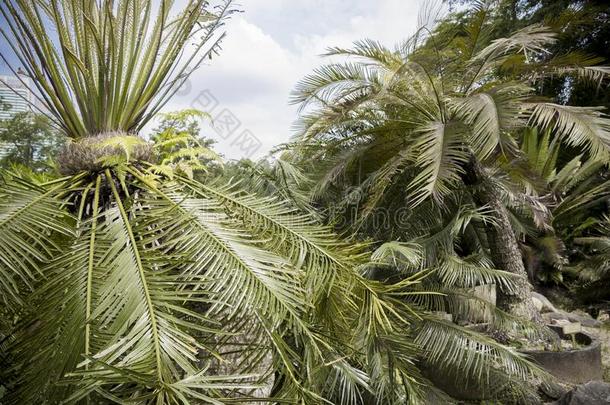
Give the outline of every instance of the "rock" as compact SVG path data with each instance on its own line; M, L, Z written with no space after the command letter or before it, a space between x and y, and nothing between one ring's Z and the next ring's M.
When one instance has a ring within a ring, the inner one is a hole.
M538 312L542 312L543 305L542 301L540 301L537 297L533 296L532 297L532 302L534 306L537 310Z
M577 310L567 314L568 318L571 322L580 322L583 326L593 328L598 328L601 326L601 322L595 319L587 313L579 310Z
M574 311L569 313L558 310L560 311L543 313L542 316L544 320L548 323L553 324L562 324L556 321L561 320L566 320L572 322L579 322L582 326L592 328L599 328L603 324L599 321L593 318L588 314L582 311Z
M532 292L532 298L536 306L540 305L540 308L538 309L541 313L550 312L558 312L558 310L545 296L541 294L536 292ZM536 304L536 301L540 302L538 303L540 304Z
M597 320L601 322L606 322L610 320L610 315L605 311L600 311L598 315Z
M572 322L566 319L554 319L551 321L551 325L556 325L561 327L562 329L562 333L565 335L569 335L583 331L582 330L582 325L578 322Z
M567 325L571 323L568 319L560 318L559 319L555 318L556 319L551 319L551 324L556 325L563 326Z
M578 322L570 322L567 324L562 326L562 331L564 335L572 335L576 333L578 333L582 331L582 325Z
M610 404L610 384L600 381L589 381L591 382L578 386L565 394L557 401L552 404L557 405L606 405Z
M568 389L566 385L560 383L554 380L552 380L546 383L543 383L538 387L539 391L549 398L553 400L557 400L567 393Z
M569 321L567 312L559 311L561 312L551 312L543 313L542 316L545 321L550 324L558 324L557 320L562 320Z

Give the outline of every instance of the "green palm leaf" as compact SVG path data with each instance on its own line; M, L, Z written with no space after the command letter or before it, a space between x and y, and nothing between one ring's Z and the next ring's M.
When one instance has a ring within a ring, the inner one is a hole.
M0 298L4 305L10 306L21 302L20 294L32 288L34 282L41 278L40 263L51 259L59 250L58 244L53 242L58 238L69 236L73 233L67 221L67 217L60 208L62 203L54 194L59 188L48 191L27 181L16 178L6 172L3 177L4 184L0 193Z
M422 170L413 180L409 186L412 190L411 205L418 205L430 196L440 202L450 190L450 186L460 181L460 175L463 171L462 166L469 158L459 133L463 130L458 122L452 123L432 122L427 126L420 129L421 137L419 142L414 146L416 157L415 165Z
M592 107L580 107L566 106L549 103L540 103L533 105L532 115L530 119L531 122L543 128L551 129L556 132L557 136L569 145L576 147L580 147L586 150L596 159L607 160L607 151L610 144L610 120L601 112L600 108Z

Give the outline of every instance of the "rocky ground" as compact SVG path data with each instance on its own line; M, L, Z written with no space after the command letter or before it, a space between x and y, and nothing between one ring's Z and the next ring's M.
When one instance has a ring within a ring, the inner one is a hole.
M584 327L583 329L588 333L600 340L602 347L602 363L604 374L604 381L609 382L610 384L610 322L606 321L607 322L603 322L601 326L597 328Z
M540 294L535 293L534 301L538 308L543 313L543 317L548 324L560 325L573 325L580 324L582 331L592 336L600 341L602 350L603 381L594 381L575 386L565 386L570 390L554 402L549 402L546 404L561 405L597 405L610 404L610 314L606 311L601 311L596 319L584 311L565 311L556 307L545 297ZM569 345L562 348L570 350Z

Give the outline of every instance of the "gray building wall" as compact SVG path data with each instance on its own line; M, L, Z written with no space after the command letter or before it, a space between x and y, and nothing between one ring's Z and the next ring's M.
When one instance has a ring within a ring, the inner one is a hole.
M21 79L26 82L27 87L15 76L10 76L0 75L0 97L3 103L6 103L10 105L10 109L6 110L0 107L0 120L9 119L15 114L19 112L23 112L32 111L30 103L34 102L34 98L30 90L28 89L31 85L26 77Z
M28 87L31 87L31 83L28 78L22 77L20 78L27 84L25 85L15 76L0 75L0 98L2 102L0 110L0 120L4 120L12 118L16 113L32 111L30 103L34 102L34 98ZM0 159L4 158L10 151L10 147L7 145L0 142ZM7 110L4 109L5 105L3 104L9 104L10 108Z

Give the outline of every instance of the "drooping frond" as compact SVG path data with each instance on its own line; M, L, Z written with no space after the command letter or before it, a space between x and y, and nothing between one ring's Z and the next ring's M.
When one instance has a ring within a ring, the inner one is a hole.
M235 217L244 221L244 226L259 237L269 240L269 245L281 252L300 268L308 277L308 290L316 295L322 293L321 286L332 280L336 273L350 265L343 260L350 257L356 259L349 252L357 253L360 247L337 244L330 229L318 226L313 226L315 221L309 216L301 214L298 210L272 197L264 198L256 198L250 195L239 193L229 186L218 187L185 181L188 187L196 194L217 201L231 211Z
M484 160L492 154L498 146L502 147L507 142L505 133L513 130L523 124L520 114L524 98L529 93L530 89L518 84L497 85L488 91L476 91L464 99L452 99L452 104L458 117L472 128L469 134L469 144L478 158Z
M341 359L345 350L339 341L330 343L310 322L324 324L327 331L344 330L351 317L343 313L348 308L355 310L350 291L356 276L352 267L358 259L358 246L349 246L336 242L328 229L315 225L310 217L304 216L280 201L270 198L265 199L234 191L232 187L206 185L184 178L178 178L178 184L153 191L162 198L154 204L164 205L168 213L174 211L190 218L189 222L173 228L169 237L173 242L170 250L195 259L183 270L190 275L204 274L210 281L205 284L210 303L205 312L210 318L217 320L230 335L210 343L221 355L226 354L231 359L227 370L243 370L250 374L259 372L258 381L267 380L274 370L280 370L285 379L277 396L317 398L327 390L317 384L329 373L345 381L355 377L355 386L366 385L359 373ZM133 168L132 173L146 185L147 178ZM238 350L226 353L227 348L237 344ZM273 369L269 368L268 356L272 356ZM302 353L295 349L295 344L308 352ZM331 368L322 365L333 358ZM315 384L305 384L310 378Z
M366 369L372 378L371 388L378 403L418 403L422 398L426 388L419 382L422 380L420 372L414 365L414 359L417 349L410 335L411 323L416 322L419 318L416 312L403 300L404 296L409 294L410 287L419 283L424 274L420 273L394 284L383 284L375 282L369 282L369 286L363 289L355 338L358 347L362 347Z
M47 280L36 292L28 297L29 304L37 309L35 314L31 314L27 319L28 326L23 333L15 333L16 347L9 346L6 352L10 354L10 363L20 366L19 379L9 383L20 388L9 392L8 398L17 401L35 403L43 391L48 399L61 399L70 396L71 389L57 384L66 374L73 371L78 363L85 359L80 355L86 352L85 345L86 334L85 327L87 320L86 303L88 295L87 273L90 250L91 232L81 232L69 245L66 253L56 256L42 271Z
M421 171L413 180L410 185L411 193L410 203L413 207L419 204L429 196L440 202L449 191L451 185L458 182L463 171L462 166L468 159L468 154L464 147L460 134L464 130L458 122L443 123L437 121L431 123L420 130L421 136L420 141L415 145L414 150L416 158L415 164Z
M588 151L594 159L607 160L608 150L610 147L610 120L602 113L600 108L594 107L580 107L560 105L551 103L537 103L532 106L532 114L530 119L530 123L548 129L552 129L561 140L572 146L582 148Z
M213 200L189 197L185 194L169 189L161 193L165 201L155 202L167 212L176 211L190 219L181 227L174 227L171 236L175 235L171 245L172 251L180 252L194 259L183 271L195 280L203 274L212 281L205 285L209 292L209 301L216 302L207 309L208 316L218 320L230 333L246 333L242 328L250 320L250 347L242 348L245 357L239 360L254 370L264 358L259 352L268 350L262 345L256 346L258 339L266 333L266 328L277 329L285 321L287 328L308 328L302 323L303 311L308 307L301 284L299 271L283 258L261 248L251 234L240 229L223 211L223 207ZM293 365L287 362L283 366L288 368L287 373L291 372Z
M610 67L606 66L591 66L573 67L561 67L556 70L557 74L564 75L569 75L567 74L575 75L581 79L591 82L598 85L602 84L604 80L610 77Z
M224 339L230 331L220 329L220 324L194 309L196 305L212 305L209 290L214 284L213 273L206 267L191 266L195 247L207 257L198 260L215 260L201 233L194 233L188 228L194 224L190 213L178 210L177 203L170 201L156 189L143 188L133 204L125 205L116 184L122 180L107 170L103 178L110 179L111 202L100 202L100 175L96 182L94 199L86 199L91 187L85 187L80 213L93 213L87 220L79 221L75 238L62 246L67 251L41 270L48 280L31 298L33 310L28 312L9 352L19 377L11 382L16 388L9 394L17 401L34 402L40 397L75 401L86 398L105 398L117 402L153 398L162 403L185 403L186 399L204 399L210 403L222 403L221 398L235 390L252 390L259 387L259 373L239 369L225 375L212 367L218 356L215 345L208 342L209 337ZM252 271L271 271L269 256L242 246L250 266L258 259L261 264ZM269 301L260 300L273 311L279 309ZM297 295L294 284L286 291ZM189 237L199 245L187 243Z
M472 256L464 259L454 255L446 255L443 257L439 258L439 266L435 273L443 285L461 288L471 288L480 285L495 284L504 291L509 292L515 290L515 281L519 277L511 273L493 268L489 260L483 257L477 256Z
M484 60L489 62L510 53L522 53L527 57L531 57L538 53L547 53L547 47L556 41L556 34L548 28L539 24L535 24L524 28L505 38L495 39L490 44L475 55L473 59L475 61Z
M536 396L527 382L533 379L540 381L549 378L542 370L534 368L524 355L519 353L514 349L502 345L489 338L450 322L438 320L428 316L425 321L421 323L416 340L426 351L425 359L440 379L447 379L461 382L461 386L477 386L485 391L491 397L501 398L503 394L517 396L516 404L525 399L529 401ZM451 370L447 365L460 358L459 373L442 372L439 370ZM510 402L514 401L515 397L506 399ZM501 386L513 382L509 387ZM501 377L509 375L509 379ZM493 367L488 366L493 363Z
M371 258L372 262L386 263L390 264L399 269L406 265L407 268L420 269L423 261L423 257L422 246L416 243L408 242L404 243L394 242L388 242L383 244L372 253Z

